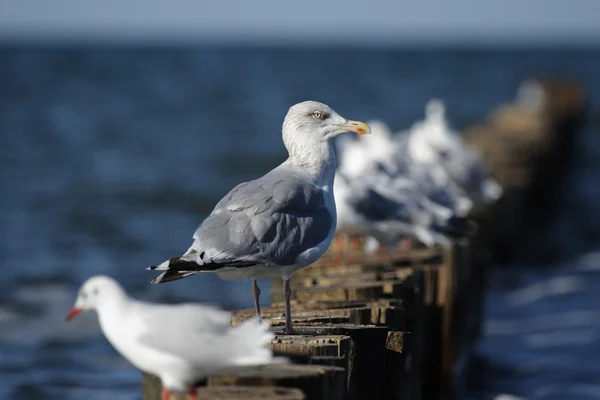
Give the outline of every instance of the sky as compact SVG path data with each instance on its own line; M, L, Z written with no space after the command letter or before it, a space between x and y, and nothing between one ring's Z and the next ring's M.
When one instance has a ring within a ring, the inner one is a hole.
M0 41L26 40L99 41L177 41L181 40L242 42L255 41L355 42L396 43L420 41L439 42L553 43L600 43L600 0L418 0L414 1L388 0L140 0L0 0Z

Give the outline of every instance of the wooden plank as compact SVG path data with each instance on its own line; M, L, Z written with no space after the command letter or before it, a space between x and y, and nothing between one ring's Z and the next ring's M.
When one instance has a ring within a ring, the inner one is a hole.
M325 324L321 326L294 326L299 331L309 331L321 335L341 335L348 336L353 340L348 356L348 372L347 388L349 400L364 400L381 398L383 389L385 365L382 361L385 357L388 328L372 326L344 324Z
M402 268L388 267L390 268L380 271L374 271L362 272L351 274L347 273L339 274L330 274L323 276L316 275L311 277L302 277L292 280L292 288L297 287L330 286L337 285L352 281L361 282L386 281L406 280L413 274L413 268Z
M197 397L201 400L308 400L301 390L294 388L288 388L275 386L265 387L241 386L220 387L216 386L214 387L206 387L197 389Z
M399 330L405 329L406 314L404 308L399 306L391 306L383 304L363 304L365 306L342 308L332 308L311 310L306 307L292 306L292 321L294 325L316 325L326 323L369 325L384 325L388 326L392 329ZM262 310L263 319L268 321L274 326L283 326L285 323L285 312L283 306L277 307L266 308ZM233 311L232 323L236 324L246 319L255 317L255 313L254 309Z
M310 365L299 365L289 364L287 365L271 365L251 367L238 367L225 370L208 378L208 387L237 386L277 386L299 388L309 400L344 400L346 396L346 374L343 368L330 366Z
M299 356L330 357L346 357L349 353L351 345L351 337L343 335L321 335L317 336L289 335L279 335L268 345L276 352L282 354L291 354Z
M366 272L392 268L411 267L418 265L434 263L439 263L443 255L443 251L438 248L427 248L412 251L405 255L401 255L376 259L372 257L366 257L358 262L345 264L322 262L318 262L307 267L294 272L293 278L300 277L326 276L331 274L335 275Z
M159 377L143 372L142 373L142 382L141 387L143 400L161 400L162 383ZM180 399L173 395L172 399L175 400L175 399L179 400Z
M351 282L334 286L316 287L303 287L292 289L291 298L299 302L320 301L342 301L373 300L387 298L406 299L411 290L410 284L405 281L381 281L377 282ZM278 303L279 298L276 296L272 296L272 304Z
M399 395L394 397L410 399L422 399L422 383L424 378L423 364L424 332L425 328L423 315L424 311L425 294L423 289L425 284L425 279L423 271L419 271L414 275L417 282L415 286L415 295L413 301L413 306L411 311L415 314L414 326L403 347L408 347L410 350L406 358L406 367L408 379L404 380L404 384L397 388Z
M197 398L203 400L309 400L300 389L274 386L257 387L259 386L224 386L222 387L198 387L196 391ZM159 378L145 373L142 380L143 388L142 395L144 400L161 400L161 394L162 386ZM188 400L188 394L184 392L180 393L171 393L169 400Z
M406 350L404 344L404 342L408 334L407 332L395 331L389 331L386 342L386 349L399 353L404 353Z
M325 266L341 266L355 263L359 264L373 262L388 262L395 259L411 262L419 257L419 255L435 252L437 249L428 248L418 243L414 243L411 251L409 254L398 252L398 249L385 249L388 251L376 251L372 253L365 252L365 245L366 241L364 237L358 236L347 237L343 234L336 234L332 243L326 253L313 265L316 266L320 265Z
M296 299L293 293L299 289L315 287L336 287L353 283L358 283L363 284L367 282L396 282L409 281L414 269L412 268L401 268L383 267L380 265L375 265L376 270L364 272L353 273L330 270L324 275L320 275L316 274L310 277L305 277L293 278L291 282L292 294L292 299ZM282 283L281 279L273 279L271 286L271 304L275 305L279 303L283 303ZM313 299L305 297L300 301L304 302L315 301L324 301L330 299L318 297ZM350 301L350 299L346 299L334 298L337 300ZM363 298L354 298L351 300L360 300ZM375 297L367 298L373 300L378 299ZM363 266L365 270L369 266Z

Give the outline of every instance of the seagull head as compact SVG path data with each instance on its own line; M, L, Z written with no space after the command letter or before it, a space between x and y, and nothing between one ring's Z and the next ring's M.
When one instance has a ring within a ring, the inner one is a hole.
M123 294L123 290L115 280L107 276L99 275L90 278L81 286L75 303L66 316L67 321L73 318L81 312L85 310L93 309L97 309L108 300Z
M369 126L365 122L349 120L341 116L331 108L328 105L314 101L306 101L293 105L289 110L284 120L282 130L284 143L288 149L296 147L298 142L328 142L341 134L348 132L353 132L359 134L367 134L371 131Z

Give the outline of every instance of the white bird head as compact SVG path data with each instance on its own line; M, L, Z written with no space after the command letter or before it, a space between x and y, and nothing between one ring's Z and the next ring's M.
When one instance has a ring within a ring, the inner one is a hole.
M70 320L84 310L97 309L108 300L124 295L124 291L120 285L112 278L102 275L98 275L90 278L83 284L79 290L77 298L75 303L67 315L65 319Z
M445 104L439 99L435 98L429 101L426 105L425 112L425 119L414 124L410 131L409 142L409 152L415 160L428 163L437 162L448 154L456 151L462 147L462 140L458 133L452 130L446 118Z
M444 121L445 117L445 106L442 100L437 98L431 98L427 103L425 109L426 120Z
M307 150L306 147L310 147L308 143L328 142L343 133L348 132L354 132L358 134L366 134L370 133L370 129L368 125L363 122L348 120L342 117L327 105L313 101L306 101L294 105L289 110L284 120L282 128L283 138L284 143L287 149L291 152Z
M369 140L365 141L365 146L370 155L370 159L382 160L387 159L398 151L392 132L387 124L380 120L372 120L367 122L371 129L373 136Z
M526 80L520 84L517 90L516 98L516 102L520 105L534 112L541 112L547 103L547 94L542 85L538 82L534 80Z
M438 161L437 155L431 143L426 124L422 120L414 123L410 130L407 145L408 152L412 160L421 163L434 163Z
M397 151L395 143L393 140L391 131L385 122L378 120L372 120L367 122L373 136L367 138L363 135L353 136L343 136L338 138L336 143L338 151L338 163L339 171L349 178L351 178L361 175L366 170L373 167L376 162L385 161L389 160Z

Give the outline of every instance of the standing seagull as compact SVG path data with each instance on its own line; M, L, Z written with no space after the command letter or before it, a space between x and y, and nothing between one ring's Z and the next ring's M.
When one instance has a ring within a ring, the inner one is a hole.
M69 320L85 309L96 309L103 333L116 350L138 369L156 375L161 379L163 387L162 400L169 400L170 391L188 392L190 399L196 399L194 384L211 373L232 366L259 365L273 362L286 363L285 359L273 357L272 352L266 345L275 337L268 327L253 319L245 321L234 327L230 326L231 314L218 308L194 304L165 305L142 302L130 298L120 285L108 276L99 275L89 278L80 288L77 300L65 319Z
M313 101L306 101L290 107L283 123L282 134L284 144L289 154L288 159L259 179L239 184L224 197L194 233L192 246L180 257L174 257L157 266L150 266L149 270L165 271L151 282L158 283L171 281L202 272L216 272L223 280L252 278L252 291L259 322L261 318L259 302L260 290L255 280L279 277L283 278L286 315L284 334L293 334L290 305L290 280L293 272L317 261L329 246L336 228L336 209L333 191L334 178L337 165L332 139L345 132L364 134L370 133L370 127L363 122L346 120L325 104Z

